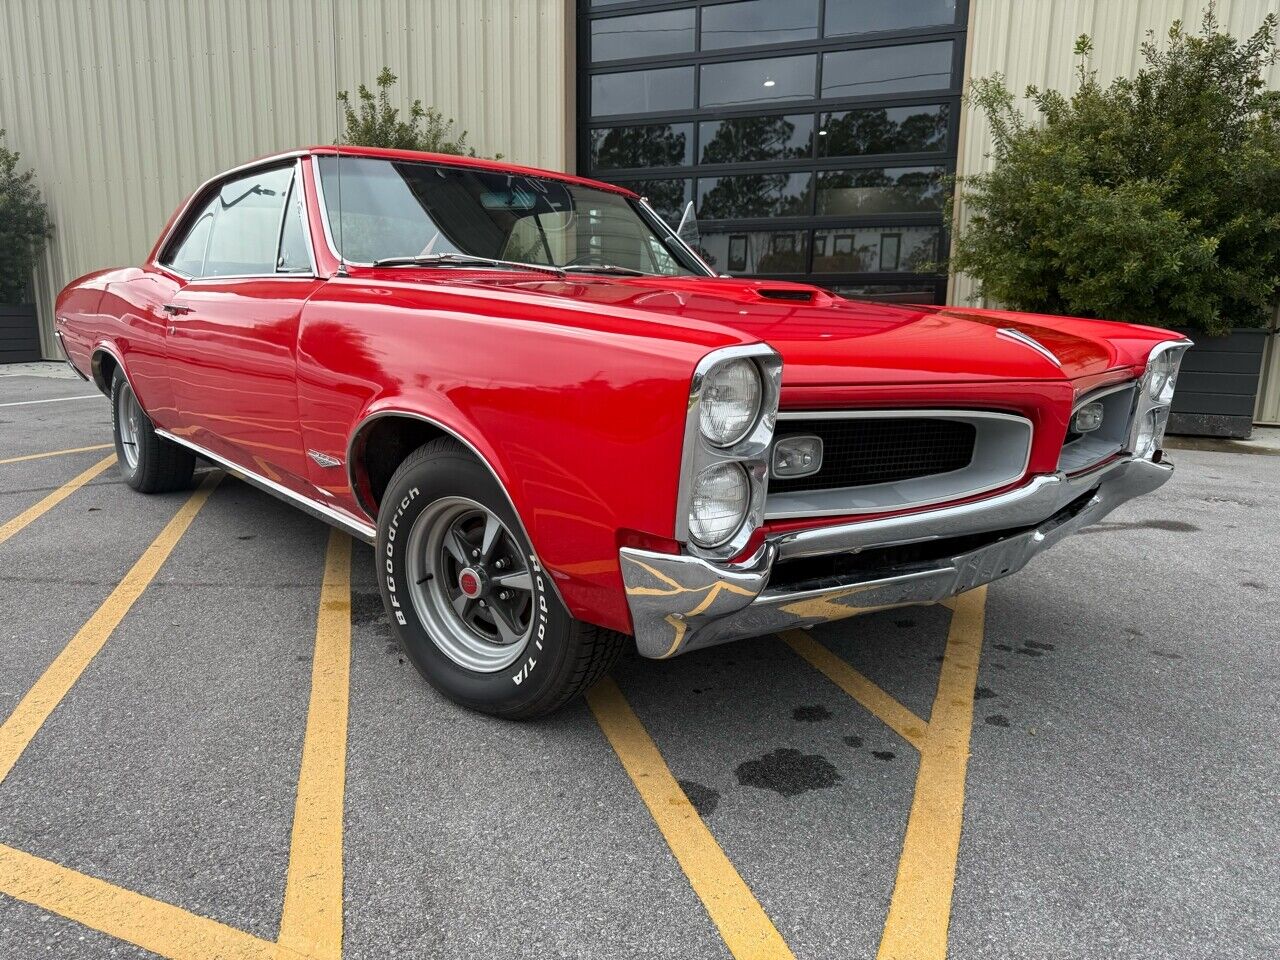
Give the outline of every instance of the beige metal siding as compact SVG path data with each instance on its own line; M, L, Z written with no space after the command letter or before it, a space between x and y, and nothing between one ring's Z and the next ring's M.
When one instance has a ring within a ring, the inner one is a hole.
M1029 84L1066 91L1073 88L1076 59L1072 55L1074 40L1083 33L1092 36L1095 49L1091 61L1103 83L1119 75L1133 76L1142 63L1139 48L1149 30L1163 36L1173 20L1180 18L1190 27L1197 28L1206 5L1205 0L971 0L970 45L966 77L981 77L1004 73L1010 89L1020 96ZM1218 0L1219 20L1239 38L1254 33L1267 13L1280 13L1280 0ZM966 105L962 145L958 165L960 174L974 174L987 168L991 144L989 128L984 120ZM976 284L967 275L953 279L950 302L967 303L976 293ZM1280 89L1280 65L1272 67L1270 83ZM965 213L962 206L959 221L963 225Z
M537 166L565 170L572 162L573 0L4 0L0 5L0 128L8 128L7 143L34 169L57 230L35 278L45 356L56 355L51 329L52 298L67 281L96 268L139 263L182 197L209 176L253 157L301 145L333 142L337 129L336 90L371 82L385 64L400 76L396 91L406 101L417 97L457 119L478 151Z

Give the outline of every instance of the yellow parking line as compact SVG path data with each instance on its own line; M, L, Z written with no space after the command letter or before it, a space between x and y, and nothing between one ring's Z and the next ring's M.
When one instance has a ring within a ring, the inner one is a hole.
M810 636L806 631L796 629L783 632L779 636L797 653L916 749L921 751L927 724L886 692Z
M793 954L687 798L640 721L612 679L602 680L586 696L597 720L693 888L703 904L732 955L739 960L794 960Z
M0 465L8 464L76 453L95 451L112 448L114 444L100 444L95 445L44 452L8 458L0 460Z
M0 844L0 892L172 960L302 960L301 955L229 926Z
M279 944L318 960L337 960L341 955L343 924L343 811L347 736L351 630L350 617L350 579L351 539L335 529L330 535L317 621L310 701L295 808Z
M222 472L212 472L169 522L103 603L80 629L0 727L0 783L4 780L35 734L71 688L154 577L222 477ZM97 467L102 470L115 458L111 456Z
M917 773L916 786L894 890L878 954L878 960L945 960L950 912L963 818L964 792L972 722L974 694L983 639L985 586L956 598L941 673Z
M115 454L111 454L63 485L17 516L0 526L0 544L1 544L68 497L72 493L96 477L116 462Z

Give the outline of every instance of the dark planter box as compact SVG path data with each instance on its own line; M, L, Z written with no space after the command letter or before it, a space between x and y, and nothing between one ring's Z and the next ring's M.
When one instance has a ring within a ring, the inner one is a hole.
M1196 342L1182 360L1168 431L1172 434L1247 439L1251 434L1265 342L1270 330L1239 328L1227 335L1214 337L1195 331L1181 331Z
M38 322L35 304L8 305L0 304L0 363L39 361L42 357L40 346Z

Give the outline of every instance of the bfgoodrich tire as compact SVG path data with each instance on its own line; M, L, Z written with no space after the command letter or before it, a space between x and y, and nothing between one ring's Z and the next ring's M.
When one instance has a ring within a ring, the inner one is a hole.
M475 710L511 719L528 719L552 712L591 686L613 665L626 640L623 635L577 621L563 607L525 537L517 516L495 478L460 442L442 438L420 447L401 464L388 485L379 514L376 560L381 592L394 628L411 661L435 688L457 703Z
M118 465L127 484L143 493L160 493L183 489L191 484L196 457L190 451L158 435L139 403L122 371L118 367L113 376L111 398L114 437Z

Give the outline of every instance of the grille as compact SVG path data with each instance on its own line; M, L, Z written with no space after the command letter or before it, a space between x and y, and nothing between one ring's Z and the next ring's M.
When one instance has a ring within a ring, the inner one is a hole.
M843 420L785 420L779 422L776 439L798 435L816 435L823 440L823 464L821 470L812 476L790 479L770 478L769 492L785 493L864 486L905 480L945 473L967 467L972 460L977 430L972 423L951 420L920 418L854 419Z

